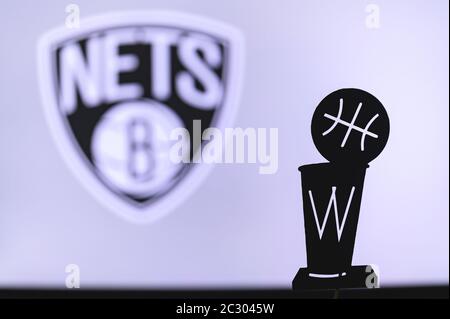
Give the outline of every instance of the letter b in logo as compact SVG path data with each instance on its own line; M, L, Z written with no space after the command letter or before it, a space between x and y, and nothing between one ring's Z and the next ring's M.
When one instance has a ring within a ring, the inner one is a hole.
M163 191L171 186L181 164L176 164L169 160L169 150L174 142L170 140L170 132L175 129L184 126L178 116L169 108L160 103L152 101L133 101L119 104L107 111L101 118L93 133L92 152L94 164L102 179L109 187L136 198L142 198Z

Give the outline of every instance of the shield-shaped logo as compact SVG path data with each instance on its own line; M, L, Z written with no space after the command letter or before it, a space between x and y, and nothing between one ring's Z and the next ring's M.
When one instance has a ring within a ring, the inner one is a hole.
M38 66L44 109L53 136L63 157L73 172L94 196L113 211L129 220L143 222L154 220L170 211L195 190L210 169L212 165L191 163L202 146L189 142L189 160L174 163L170 155L175 142L170 134L181 127L189 132L192 140L195 120L200 120L202 129L213 127L220 129L231 126L238 102L243 66L243 37L235 28L205 18L170 12L126 12L95 17L81 21L79 28L62 28L49 32L40 39L38 51Z

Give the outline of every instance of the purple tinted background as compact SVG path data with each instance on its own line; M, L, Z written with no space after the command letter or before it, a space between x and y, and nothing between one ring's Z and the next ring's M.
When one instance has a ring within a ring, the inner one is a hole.
M81 286L179 286L288 287L298 268L306 264L300 183L297 165L324 161L313 145L309 130L310 121L316 105L329 92L344 87L359 87L376 95L387 108L391 121L391 135L386 149L372 164L367 173L353 264L375 263L381 268L381 285L433 283L448 283L449 259L448 135L449 131L448 56L448 1L372 1L380 6L380 29L367 29L365 23L367 1L207 1L157 0L151 1L77 1L83 17L110 11L137 9L165 9L194 13L223 21L240 28L246 37L247 49L244 88L235 125L242 127L279 127L279 169L276 175L259 175L256 165L218 165L195 193L169 215L152 224L141 226L128 223L105 209L78 183L63 161L51 137L43 115L36 73L36 42L42 33L64 23L66 1L22 1L1 1L0 8L0 150L0 286L38 285L64 287L66 264L74 263L81 267Z

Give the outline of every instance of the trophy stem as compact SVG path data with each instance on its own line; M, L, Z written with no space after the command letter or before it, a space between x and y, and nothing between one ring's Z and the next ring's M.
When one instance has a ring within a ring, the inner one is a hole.
M293 289L353 288L362 288L367 286L366 279L374 276L378 279L377 275L370 266L352 266L352 258L359 216L362 193L366 169L369 165L359 166L347 166L328 163L304 165L299 168L302 179L302 192L307 254L307 268L300 268L293 282Z

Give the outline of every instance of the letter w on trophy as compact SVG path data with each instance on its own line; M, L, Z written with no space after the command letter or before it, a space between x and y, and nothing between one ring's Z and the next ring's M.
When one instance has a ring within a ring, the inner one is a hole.
M314 216L319 236L321 240L327 223L331 209L332 208L334 209L334 213L336 226L337 236L337 240L340 241L347 217L355 189L355 187L353 186L350 193L346 206L342 222L339 221L339 216L336 197L336 189L333 185L330 198L322 224L320 224L314 200L312 191L310 189L308 192L312 209Z

